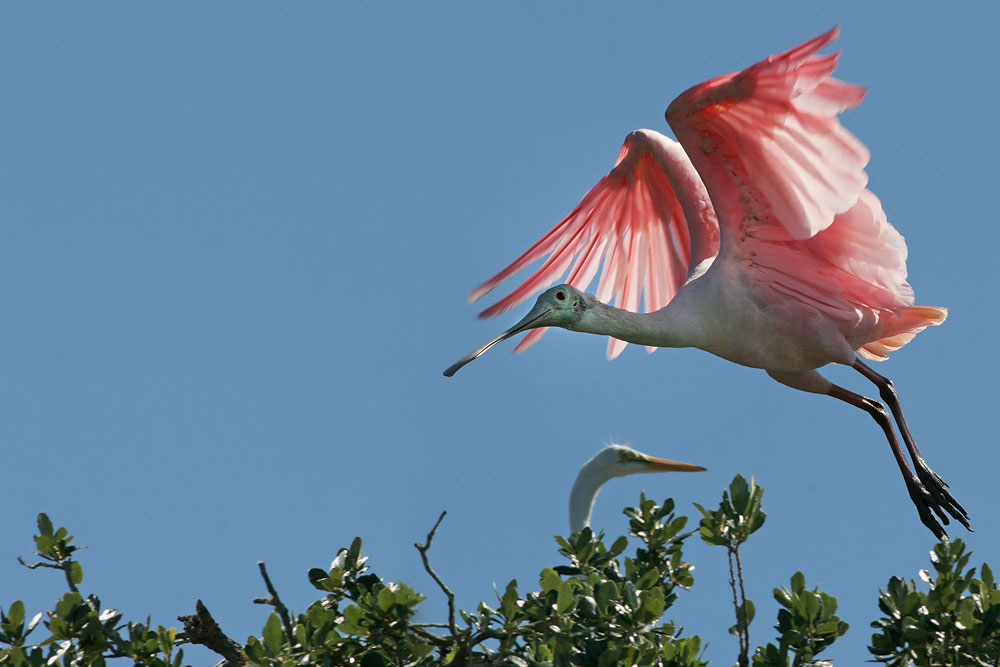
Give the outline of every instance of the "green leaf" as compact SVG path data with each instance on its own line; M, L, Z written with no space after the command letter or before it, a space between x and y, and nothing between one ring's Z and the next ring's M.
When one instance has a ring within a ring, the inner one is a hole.
M344 620L338 627L339 631L349 635L359 636L363 636L367 633L361 622L363 615L362 609L356 605L350 605L344 611Z
M268 655L277 656L281 651L283 641L281 621L277 614L272 613L268 619L263 629L262 634L263 643Z
M267 656L262 647L259 641L256 637L250 636L247 641L244 647L244 652L250 660L258 664L264 664L267 659Z
M81 563L78 561L72 561L70 564L69 574L72 581L76 586L83 582L83 569Z
M39 513L37 517L37 524L40 535L49 537L53 537L53 526L47 514L43 513Z
M574 599L572 582L568 580L562 582L558 587L558 591L556 605L556 613L561 614L568 610L573 603Z
M53 539L51 535L39 535L34 538L37 552L43 556L54 560L56 559L56 555L53 549Z
M638 598L634 584L632 582L626 581L623 587L623 595L625 603L633 610L637 609L639 605Z
M776 601L785 608L790 609L792 604L792 596L789 591L781 587L773 589L773 595Z
M519 610L517 603L519 599L516 580L510 580L500 601L500 612L509 619L513 617Z
M562 580L553 568L544 568L540 574L541 574L539 583L543 591L546 592L557 589L560 585Z
M617 585L613 582L609 581L602 581L596 586L595 596L598 608L603 613L607 613L611 601L619 598L619 593Z
M318 568L310 568L307 573L307 577L310 583L317 589L327 591L333 590L326 587L328 577L328 573Z
M7 621L10 626L15 626L19 628L23 623L25 616L24 603L20 600L15 600L10 606L7 612Z
M640 613L643 618L639 619L643 622L652 622L661 617L666 609L665 598L662 589L652 589L654 590L643 591L640 596Z
M28 624L24 632L25 636L31 632L38 624L44 616L44 612L38 612Z
M653 587L659 580L660 574L656 569L650 569L641 576L635 583L636 589L643 590Z
M711 545L725 546L729 542L725 536L713 526L705 524L707 520L703 519L702 524L699 529L699 534L703 541Z
M376 598L378 606L382 611L387 611L396 603L396 597L394 593L390 588L386 587L378 591Z
M801 593L805 588L805 579L804 575L801 571L797 571L791 578L791 589L793 593Z
M337 554L332 562L331 561L330 570L338 569L343 570L345 566L348 550L344 548L338 550Z
M748 629L755 615L755 609L752 600L746 599L737 611L737 623L735 627L738 629Z
M358 560L362 549L362 539L358 536L353 539L345 560L345 569L351 570L358 564Z
M611 546L608 552L611 558L615 558L625 551L628 545L628 538L625 536L620 536Z

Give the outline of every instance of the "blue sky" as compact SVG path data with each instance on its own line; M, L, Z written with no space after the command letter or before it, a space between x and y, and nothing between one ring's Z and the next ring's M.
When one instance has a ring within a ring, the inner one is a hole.
M996 330L995 210L996 8L895 2L705 6L621 3L613 9L564 4L349 4L234 2L158 5L118 2L62 5L7 3L0 7L2 238L0 245L0 435L5 476L0 528L0 605L21 597L39 611L62 590L58 576L21 569L14 556L29 555L36 512L46 511L84 544L85 587L128 615L170 625L202 598L228 633L240 640L259 631L268 611L250 601L264 592L255 561L264 560L286 602L300 611L315 596L304 575L360 534L378 572L429 593L424 620L442 618L446 610L413 549L443 509L449 510L431 552L432 563L468 608L514 577L527 586L557 558L551 535L566 532L566 497L577 468L609 439L708 467L703 474L634 477L610 483L598 501L593 524L615 536L626 528L620 511L644 490L653 497L713 505L736 472L763 483L768 521L746 548L747 593L758 605L752 641L771 638L775 607L770 591L799 569L837 599L851 630L829 653L846 665L864 661L878 585L926 566L933 537L918 521L882 435L868 416L831 399L794 392L753 371L693 350L627 351L609 364L604 339L554 330L524 355L510 356L507 342L449 380L441 370L518 319L527 308L482 322L464 296L544 233L611 167L624 135L639 126L667 131L661 114L671 99L692 84L745 66L841 24L839 78L869 86L869 96L842 121L871 148L870 184L910 247L909 274L920 304L949 306L951 316L877 368L895 381L918 444L972 516L974 561L1000 563L1000 527L996 507ZM708 641L712 664L728 664L736 654L723 550L691 542L697 584L671 612ZM853 371L833 369L830 378L871 396L875 389ZM213 655L192 648L195 664L212 664Z

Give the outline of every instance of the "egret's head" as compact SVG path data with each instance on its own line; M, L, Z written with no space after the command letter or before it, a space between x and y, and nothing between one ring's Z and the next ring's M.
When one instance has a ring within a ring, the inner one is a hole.
M482 354L492 346L517 334L534 328L555 326L572 330L597 300L566 283L551 288L542 293L529 313L520 321L512 327L467 355L444 371L444 375L450 377L462 367Z
M705 468L689 463L653 457L623 445L610 444L593 457L586 465L603 472L607 478L624 476L640 473L676 471L690 472L705 471Z

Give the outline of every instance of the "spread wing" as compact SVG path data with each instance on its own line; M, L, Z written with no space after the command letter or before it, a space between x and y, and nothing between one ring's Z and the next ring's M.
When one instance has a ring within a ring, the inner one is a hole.
M587 194L577 207L514 263L470 294L473 301L525 266L546 256L540 267L516 290L480 315L486 317L505 312L569 271L568 283L584 290L603 263L597 298L629 310L655 311L668 303L700 260L720 254L720 261L740 266L749 282L806 305L838 321L850 330L863 354L882 355L904 343L923 326L943 321L944 310L913 308L913 293L906 281L906 243L888 221L876 196L866 189L868 152L864 145L840 125L837 114L862 102L864 88L831 78L839 54L816 54L838 37L835 29L739 72L723 75L688 90L671 103L665 114L683 149L666 137L650 131L636 131L627 138L614 169ZM531 331L515 349L522 350L538 339L542 330ZM626 344L610 340L608 358L617 356ZM668 158L686 152L682 160Z
M596 295L605 304L615 300L618 307L638 312L641 304L645 312L657 311L670 301L684 282L691 259L695 264L718 251L718 229L696 230L694 241L679 200L654 152L658 143L675 142L655 132L644 130L630 133L621 148L614 168L591 189L571 212L513 263L470 293L469 302L477 300L501 282L541 258L546 260L514 291L481 313L479 317L491 317L511 309L568 273L565 282L584 291L601 269ZM518 343L514 351L522 351L538 340L545 329L534 329ZM608 358L617 357L627 344L614 338L609 340Z
M781 54L770 57L738 73L724 75L698 85L681 94L669 106L665 116L707 186L723 226L723 238L736 232L758 238L808 238L831 225L835 216L852 208L868 181L864 169L869 157L868 149L840 125L836 114L861 102L865 89L830 78L840 53L816 56L816 52L837 38L836 28Z
M906 247L902 237L887 220L877 197L866 189L868 150L838 122L837 114L860 103L865 89L830 77L840 53L817 55L817 51L834 40L837 28L735 74L724 75L689 89L668 106L666 117L708 188L720 222L724 260L738 263L760 285L807 304L840 321L877 328L879 317L894 317L913 302L912 290L906 281Z

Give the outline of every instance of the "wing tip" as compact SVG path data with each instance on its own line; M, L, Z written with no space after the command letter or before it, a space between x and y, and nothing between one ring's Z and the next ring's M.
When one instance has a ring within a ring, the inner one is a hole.
M840 35L840 24L838 23L833 25L830 29L805 42L799 47L795 47L790 51L795 51L801 48L808 52L806 55L812 54L837 40ZM839 56L839 49L834 55Z
M628 344L627 342L609 336L608 345L606 355L608 361L612 361L618 357Z
M482 284L471 290L467 296L467 303L471 304L477 301L493 289L495 285L491 284L488 282Z

